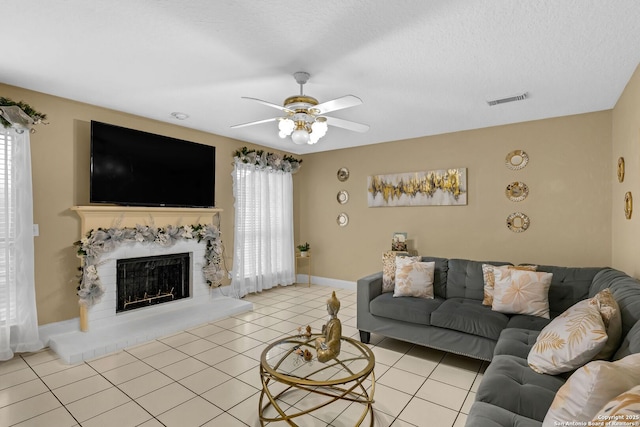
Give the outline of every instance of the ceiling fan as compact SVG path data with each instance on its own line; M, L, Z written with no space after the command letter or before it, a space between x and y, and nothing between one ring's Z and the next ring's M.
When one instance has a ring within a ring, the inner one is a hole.
M279 129L279 137L284 138L290 135L292 140L296 144L314 144L326 134L328 125L358 132L365 132L369 129L368 125L333 117L328 117L324 114L335 111L356 106L362 104L362 100L354 95L347 95L320 104L316 99L310 96L304 95L303 87L310 78L310 74L306 72L297 72L292 75L300 86L300 94L287 97L282 106L255 98L247 97L242 97L282 111L287 114L283 117L277 117L231 126L231 128L236 128L277 121Z

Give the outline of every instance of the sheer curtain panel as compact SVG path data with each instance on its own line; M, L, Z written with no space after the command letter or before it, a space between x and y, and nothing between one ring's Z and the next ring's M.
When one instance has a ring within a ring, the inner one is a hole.
M234 256L231 288L233 296L238 298L252 292L259 292L277 285L285 286L295 283L295 255L293 235L293 182L291 173L236 161L233 173L233 187L235 202Z
M43 345L39 338L35 297L34 268L33 215L30 145L29 131L17 132L13 129L5 129L0 126L0 311L0 360L7 360L13 357L14 352L27 352L41 349Z

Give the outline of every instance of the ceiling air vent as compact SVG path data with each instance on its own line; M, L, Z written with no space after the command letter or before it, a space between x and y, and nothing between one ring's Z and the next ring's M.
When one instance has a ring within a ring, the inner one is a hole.
M525 100L528 96L528 92L526 92L519 95L517 95L505 98L487 101L488 106L493 106L510 102Z

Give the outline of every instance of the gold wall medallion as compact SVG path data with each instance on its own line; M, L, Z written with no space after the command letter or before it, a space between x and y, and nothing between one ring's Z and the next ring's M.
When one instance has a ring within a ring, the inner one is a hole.
M343 182L348 180L350 174L348 169L345 167L341 167L337 172L337 177L339 181Z
M528 164L529 158L526 152L522 150L515 150L511 152L506 156L506 165L508 169L514 170L518 170L522 169Z
M624 181L625 171L625 162L623 157L619 157L617 167L617 177L619 182L621 183Z
M633 205L632 193L631 192L627 192L625 193L624 204L624 210L626 219L631 219L632 215Z
M337 195L337 199L338 203L342 204L346 204L347 203L349 199L349 195L347 191L345 190L340 190Z
M343 227L347 226L349 222L349 218L347 214L343 212L344 213L340 213L337 218L337 222L339 226Z
M511 182L506 188L505 193L508 199L514 202L524 201L528 195L529 191L528 187L525 183L521 182Z
M526 231L529 227L530 221L529 217L523 213L519 212L515 212L508 216L506 223L508 228L512 231L518 233Z

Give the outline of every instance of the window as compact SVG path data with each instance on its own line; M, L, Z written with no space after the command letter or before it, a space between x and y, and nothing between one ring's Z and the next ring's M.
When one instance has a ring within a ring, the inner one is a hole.
M14 260L15 256L15 191L12 185L12 155L13 137L2 129L0 133L0 324L14 324L16 319L16 313L15 264Z

